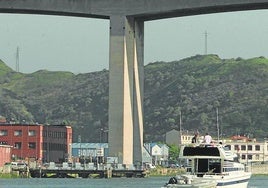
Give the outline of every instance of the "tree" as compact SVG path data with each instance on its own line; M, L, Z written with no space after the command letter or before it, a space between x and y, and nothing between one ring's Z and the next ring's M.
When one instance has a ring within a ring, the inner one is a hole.
M168 145L169 147L169 159L172 161L177 161L179 156L180 148L177 146L173 144L172 145Z

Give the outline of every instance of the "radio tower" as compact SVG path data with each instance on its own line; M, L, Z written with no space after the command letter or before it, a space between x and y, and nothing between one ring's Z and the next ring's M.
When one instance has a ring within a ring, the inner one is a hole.
M16 72L19 72L19 47L17 47L16 56Z

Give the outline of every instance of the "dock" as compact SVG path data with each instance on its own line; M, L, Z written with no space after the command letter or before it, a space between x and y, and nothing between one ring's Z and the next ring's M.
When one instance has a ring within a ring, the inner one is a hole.
M132 177L138 178L142 178L146 176L146 171L144 170L140 170L132 169L134 170L124 169L108 169L102 170L74 169L45 169L39 168L41 169L29 169L29 175L33 178L108 178L119 177L123 177L134 178Z

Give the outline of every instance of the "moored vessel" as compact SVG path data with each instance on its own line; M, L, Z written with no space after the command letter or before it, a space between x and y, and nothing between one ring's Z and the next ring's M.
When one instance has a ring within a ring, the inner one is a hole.
M197 178L196 181L200 179L208 180L212 180L216 181L216 188L246 188L248 184L251 174L247 165L240 163L236 154L231 152L229 148L225 147L221 144L192 144L190 145L186 145L181 147L179 158L185 161L186 165L186 169L187 173L183 176L193 179Z

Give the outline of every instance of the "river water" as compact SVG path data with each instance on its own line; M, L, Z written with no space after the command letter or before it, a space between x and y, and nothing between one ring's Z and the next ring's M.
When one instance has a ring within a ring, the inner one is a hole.
M168 181L169 177L149 177L147 178L122 178L100 179L82 179L78 178L74 179L64 178L63 179L59 178L39 178L19 179L21 178L15 179L0 179L0 188L159 188L165 184ZM253 176L250 180L248 188L268 188L268 176Z

